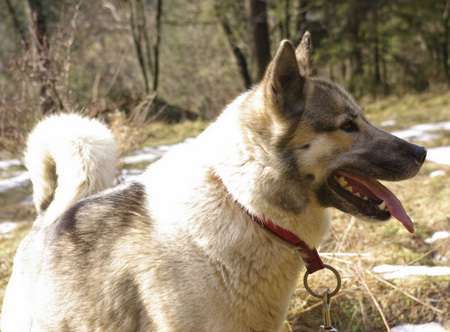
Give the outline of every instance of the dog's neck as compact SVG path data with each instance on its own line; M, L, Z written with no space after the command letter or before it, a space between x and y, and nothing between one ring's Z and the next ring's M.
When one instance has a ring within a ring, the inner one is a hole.
M293 233L312 247L317 247L326 235L328 228L328 218L327 211L318 204L313 193L305 190L299 182L286 176L275 166L269 166L262 161L267 157L267 151L256 142L252 141L252 134L242 128L242 115L239 110L244 102L248 108L249 99L248 93L239 97L231 104L227 108L210 129L200 136L201 144L210 146L205 153L211 161L211 166L223 182L230 195L253 215L264 216L272 220L279 226ZM226 132L213 127L227 128ZM226 137L216 135L226 133Z

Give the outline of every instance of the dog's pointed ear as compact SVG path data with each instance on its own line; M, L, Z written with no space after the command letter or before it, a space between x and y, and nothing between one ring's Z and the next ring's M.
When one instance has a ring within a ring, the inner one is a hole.
M312 53L312 48L313 50L311 36L310 31L306 31L303 35L300 42L295 51L297 60L301 74L306 77L310 76L313 72Z
M300 73L296 57L294 47L291 42L287 40L283 40L280 45L271 63L270 63L264 79L266 89L266 93L269 97L272 105L285 116L293 116L302 112L303 108L303 88L305 80Z

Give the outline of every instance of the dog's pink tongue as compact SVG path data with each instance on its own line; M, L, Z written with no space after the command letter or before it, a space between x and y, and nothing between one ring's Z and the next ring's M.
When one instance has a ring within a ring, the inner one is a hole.
M363 178L353 175L345 174L345 176L355 180L365 185L372 193L385 202L388 209L391 215L400 221L404 226L410 233L414 233L414 225L411 219L406 212L399 199L387 188L379 182L375 180L367 178Z

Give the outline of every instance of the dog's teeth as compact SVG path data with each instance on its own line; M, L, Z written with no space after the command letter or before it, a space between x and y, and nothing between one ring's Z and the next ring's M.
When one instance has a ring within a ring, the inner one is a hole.
M363 200L366 200L367 202L368 198L367 196L363 196L363 198L362 196Z
M344 187L345 187L349 184L348 183L345 179L344 177L338 177L338 179L337 179L339 184Z
M384 210L386 209L386 203L383 201L382 203L378 205L379 209Z

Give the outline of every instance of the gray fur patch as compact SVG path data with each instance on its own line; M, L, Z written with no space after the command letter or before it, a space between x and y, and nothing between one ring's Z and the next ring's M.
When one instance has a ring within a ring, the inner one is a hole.
M82 317L87 317L87 321L80 322L81 326L98 327L99 330L150 330L151 323L136 275L141 266L139 262L140 256L150 242L151 222L146 209L146 198L145 187L139 183L132 183L79 201L64 213L62 217L51 226L47 243L48 261L47 269L53 271L55 287L60 286L70 291L70 296L60 293L55 300L55 305L64 305L71 308L67 314L76 313ZM89 310L83 307L83 303L98 303ZM66 320L72 323L78 321L76 316ZM79 327L69 326L72 330Z
M59 234L75 232L86 226L83 224L94 218L96 219L100 217L106 221L113 220L117 222L116 227L122 224L126 224L130 217L145 214L144 204L145 194L145 190L143 185L139 183L133 183L124 188L119 188L105 194L101 193L92 197L87 198L77 203L66 211L57 223L55 231Z

